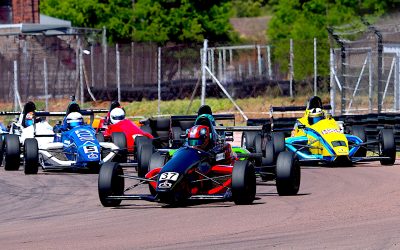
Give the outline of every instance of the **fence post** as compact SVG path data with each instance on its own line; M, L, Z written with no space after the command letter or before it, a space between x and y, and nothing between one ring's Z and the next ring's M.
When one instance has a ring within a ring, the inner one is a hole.
M80 47L79 50L79 70L80 88L80 102L82 106L84 103L84 86L83 80L84 82L83 69L83 58L82 47Z
M43 69L44 67L43 72L44 77L45 93L45 109L46 111L50 110L48 108L48 78L47 63L46 56L43 60Z
M157 78L158 86L158 106L157 113L160 114L161 114L160 108L161 104L161 51L162 53L161 48L162 47L158 47L158 58L157 62L158 66L158 74Z
M314 38L314 96L317 96L317 40L318 39Z
M271 58L271 54L270 45L268 45L267 48L268 65L268 70L269 80L272 80L272 73Z
M400 72L399 67L400 67L399 62L400 53L396 53L396 59L395 76L395 82L394 82L396 89L395 94L396 92L395 99L395 111L399 111L399 107L400 89L400 80L399 76Z
M117 94L118 102L122 101L121 100L121 90L120 73L120 55L118 43L116 45L116 67L117 85Z
M95 83L94 65L94 49L93 45L91 45L90 50L90 54L91 66L90 64L91 68L91 86L94 87Z
M373 71L372 66L372 58L371 51L368 52L369 70L369 92L368 90L369 96L369 112L372 113L373 98L372 94L373 90L372 75L373 75L372 72Z
M336 86L334 77L333 72L336 72L333 70L335 66L334 57L334 49L330 49L330 102L332 109L332 115L335 115L336 106L335 104L336 90Z
M20 98L18 88L18 64L16 60L14 60L14 110L17 110L19 105L20 109L21 111L22 109L22 104L20 102Z
M133 41L131 44L131 83L133 88L134 86L134 78L135 70L134 63L135 63L134 59L135 45Z
M262 76L262 60L261 56L260 45L257 45L257 52L258 68L259 76Z
M204 41L202 55L202 76L202 84L201 101L201 105L204 105L205 103L206 85L206 71L207 55L207 51L208 41L206 38Z
M294 70L293 61L294 57L293 52L293 39L290 39L290 61L289 65L290 69L290 97L293 98L293 82Z
M103 79L103 83L104 87L107 87L107 43L106 34L106 30L105 26L103 26L102 39L103 57L103 72L104 76Z

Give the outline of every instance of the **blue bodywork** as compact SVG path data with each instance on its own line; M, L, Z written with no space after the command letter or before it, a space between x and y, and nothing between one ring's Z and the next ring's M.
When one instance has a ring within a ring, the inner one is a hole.
M285 145L288 150L294 152L301 161L320 161L333 162L337 157L335 154L335 152L329 143L327 143L323 137L316 131L309 128L305 128L307 134L310 135L317 140L320 141L324 148L329 152L330 152L331 156L324 156L320 154L311 154L308 150L307 146L308 142L308 136L299 136L289 137L285 139ZM359 144L364 142L358 137L353 135L345 134L346 139L348 140L349 146L349 156L348 154L349 159L355 160L357 159L352 159L359 148L360 148ZM304 145L305 147L303 148L299 145Z
M63 151L65 154L67 159L71 161L75 161L74 167L91 167L88 165L98 165L101 160L101 148L99 143L95 135L95 130L91 126L87 125L80 125L69 130L65 130L61 129L61 133L55 135L54 142L63 142Z

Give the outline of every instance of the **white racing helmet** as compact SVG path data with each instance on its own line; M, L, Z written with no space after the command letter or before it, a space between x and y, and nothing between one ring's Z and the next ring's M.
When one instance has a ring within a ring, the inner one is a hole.
M125 119L125 111L121 108L114 108L110 113L110 122L113 124L115 124L119 122L120 121Z
M71 112L71 113L67 115L66 119L68 128L72 128L77 126L85 124L84 123L83 118L81 114L77 112Z

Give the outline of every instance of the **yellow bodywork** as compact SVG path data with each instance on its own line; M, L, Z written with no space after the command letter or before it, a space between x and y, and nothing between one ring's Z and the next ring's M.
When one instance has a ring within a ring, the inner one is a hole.
M291 136L307 136L308 140L308 145L311 146L310 151L313 154L319 154L323 156L348 156L349 152L348 141L346 137L335 120L329 115L327 117L312 125L309 124L308 120L308 116L309 110L306 110L304 116L298 119L296 125L292 131ZM299 125L303 125L307 128L299 128ZM318 136L314 132L314 131L318 133L323 139L323 140ZM326 147L327 143L331 149Z

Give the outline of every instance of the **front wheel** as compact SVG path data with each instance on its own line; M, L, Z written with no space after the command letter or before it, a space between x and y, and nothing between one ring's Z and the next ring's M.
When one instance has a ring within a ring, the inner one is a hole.
M39 161L38 144L37 140L34 138L27 138L24 143L24 160L25 158L24 165L24 172L26 175L33 174L37 174L38 172Z
M396 159L396 146L393 131L392 129L382 129L380 134L379 137L380 138L379 142L380 156L385 157L389 157L389 159L380 160L381 164L384 165L393 165Z
M101 166L98 179L98 191L99 197L101 204L105 207L114 207L120 205L121 200L108 199L109 196L114 196L123 195L124 191L124 178L120 176L124 175L122 167L118 163L114 162L106 162Z
M4 149L5 157L4 156L5 163L5 167L4 165L5 170L18 170L20 165L20 148L19 137L16 135L12 134L8 134L5 138L5 151Z
M277 159L276 172L276 183L278 194L281 196L296 195L299 191L301 176L301 171L298 162L295 157L294 153L288 151L284 151L279 154Z
M245 160L243 161L239 161L235 162L232 172L232 195L234 203L238 205L245 205L252 204L255 198L256 190L256 182L255 171L253 165L249 161Z

